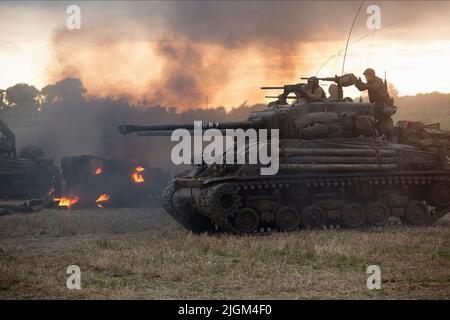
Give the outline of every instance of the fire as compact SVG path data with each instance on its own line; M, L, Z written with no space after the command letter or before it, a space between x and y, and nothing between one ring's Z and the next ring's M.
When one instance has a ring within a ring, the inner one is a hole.
M141 183L145 182L145 180L142 174L139 173L145 171L145 168L141 167L143 166L138 166L135 168L135 172L132 174L132 178L135 183Z
M145 180L143 176L137 172L134 172L132 175L133 181L136 183L141 183L145 182Z
M73 205L79 201L79 197L75 197L71 198L67 197L63 197L61 198L55 198L55 201L59 201L58 206L64 206L69 208Z
M96 167L95 174L96 175L102 174L104 170L103 169L102 167L98 167L97 169Z
M107 194L103 194L101 195L96 199L96 203L98 207L102 208L103 206L101 205L105 202L109 200L110 196Z

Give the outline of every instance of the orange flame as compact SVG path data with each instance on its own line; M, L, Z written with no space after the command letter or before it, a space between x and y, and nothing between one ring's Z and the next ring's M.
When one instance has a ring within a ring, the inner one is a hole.
M53 200L58 201L59 201L58 206L64 206L69 208L73 205L79 201L79 197L75 197L71 198L67 197L64 197L60 198L56 198Z
M103 194L101 195L96 199L96 203L98 207L102 208L103 207L102 204L103 203L109 200L110 196L107 194Z
M96 175L102 174L104 170L103 169L102 167L98 167L97 169L96 167L95 174Z
M132 174L132 177L135 183L141 183L145 182L145 180L143 176L137 172L136 172Z
M142 174L139 173L145 171L145 168L141 167L143 166L138 166L135 168L135 172L132 174L132 178L135 183L141 183L145 182L145 180Z

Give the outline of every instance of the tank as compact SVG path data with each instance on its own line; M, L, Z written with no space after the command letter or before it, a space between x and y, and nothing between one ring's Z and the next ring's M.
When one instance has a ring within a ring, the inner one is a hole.
M59 193L61 185L61 179L59 169L53 165L52 160L43 158L44 154L42 149L38 147L26 147L22 149L18 156L16 152L15 136L8 126L0 118L0 199L19 199L42 198L50 197Z
M342 87L351 82L348 76L344 78L333 77L324 79L337 82L339 93L338 100L306 101L302 92L305 84L278 87L284 91L281 98L269 104L266 110L251 113L247 120L241 122L215 123L203 123L202 128L215 128L221 130L238 128L279 129L279 171L275 175L262 176L256 164L195 164L191 170L175 177L166 188L163 195L164 209L183 227L195 233L210 232L227 232L241 234L278 231L287 232L304 228L317 229L338 225L345 228L357 228L367 226L382 227L392 220L399 220L408 225L429 225L450 211L450 132L440 129L438 124L427 125L416 121L398 121L389 140L379 134L375 119L375 106L369 103L355 102L343 97ZM123 134L135 132L140 136L169 134L179 128L194 130L194 124L142 125L123 124L117 129ZM295 92L293 104L286 104L291 92ZM249 152L250 145L243 152Z

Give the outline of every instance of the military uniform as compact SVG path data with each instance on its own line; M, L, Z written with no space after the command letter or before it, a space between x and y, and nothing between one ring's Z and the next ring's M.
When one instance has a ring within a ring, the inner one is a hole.
M319 86L314 89L307 87L304 92L305 96L309 101L314 101L312 102L326 100L326 95L323 89Z
M318 78L314 76L309 78L306 86L304 86L302 92L305 99L309 102L313 102L326 100L326 95L323 89L320 87Z
M335 84L331 84L329 87L328 91L329 95L328 100L331 101L338 101L339 99L339 90L337 85Z
M392 136L394 129L393 121L391 115L395 113L395 108L392 104L392 99L391 99L384 83L382 79L376 76L373 69L368 69L363 73L372 75L367 81L367 83L362 82L360 78L355 82L355 86L358 90L363 91L367 90L368 92L370 103L375 103L375 118L377 122L377 129L382 133L388 138Z

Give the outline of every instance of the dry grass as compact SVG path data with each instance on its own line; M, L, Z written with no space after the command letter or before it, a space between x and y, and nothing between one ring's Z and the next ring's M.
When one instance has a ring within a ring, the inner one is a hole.
M434 227L415 228L401 227L389 227L382 230L362 230L304 231L296 233L254 237L191 235L179 227L159 209L105 209L107 210L49 211L28 215L0 216L0 298L36 298L170 298L269 298L293 299L304 298L450 298L450 216L445 217ZM371 264L380 265L382 274L382 290L368 290L366 286L366 267ZM79 265L82 271L82 290L67 290L65 269L72 264Z

